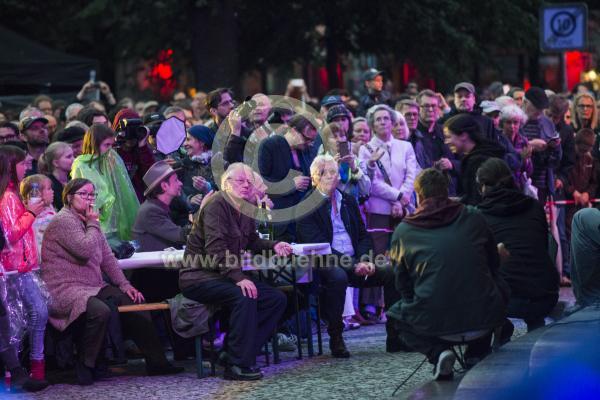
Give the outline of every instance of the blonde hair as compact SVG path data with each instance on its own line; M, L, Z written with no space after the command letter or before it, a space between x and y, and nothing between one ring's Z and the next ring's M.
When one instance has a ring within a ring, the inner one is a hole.
M71 147L68 143L62 142L52 142L47 148L40 158L38 166L40 172L44 174L51 174L55 170L54 161L60 159L65 153L67 151L71 149Z
M597 128L598 124L598 111L596 107L596 101L593 95L589 93L582 93L577 95L572 103L571 110L571 117L573 126L576 131L582 129L580 128L589 128L593 130ZM589 98L593 103L593 108L590 126L588 127L584 127L582 123L579 118L577 110L577 106L581 98L585 97Z
M41 191L43 184L47 182L51 184L51 180L47 176L40 174L35 174L29 176L25 178L21 181L19 190L22 198L24 199L28 198L29 194L32 190L33 184L38 184Z

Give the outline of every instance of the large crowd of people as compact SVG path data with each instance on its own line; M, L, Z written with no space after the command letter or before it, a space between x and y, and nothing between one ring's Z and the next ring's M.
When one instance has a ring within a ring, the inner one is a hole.
M231 89L220 88L190 97L178 91L170 104L117 99L105 83L100 84L102 99L85 100L94 87L87 82L70 104L40 94L23 110L0 110L0 185L1 263L0 359L10 374L12 390L38 391L46 388L46 359L51 356L55 365L74 368L81 386L108 377L108 364L124 359L123 340L131 339L145 360L148 375L181 373L165 356L165 332L174 329L145 311L118 314L118 306L165 301L181 294L188 300L213 307L216 336L225 335L218 361L225 366L225 379L256 380L263 376L255 361L265 342L275 335L281 350L294 350L304 333L290 330L290 302L276 282L256 278L252 254L267 254L290 260L294 243L329 243L332 255L312 259L313 282L303 289L318 294L332 357L347 358L351 355L343 336L344 330L385 323L387 352L419 351L433 364L435 379L451 378L455 359L449 336L471 337L465 358L471 366L489 354L492 334L500 332L500 343L509 342L514 327L509 318L523 319L529 331L540 328L557 303L560 285L573 287L579 305L589 305L600 300L600 275L598 271L600 211L596 209L600 152L600 132L596 94L583 84L572 93L559 94L537 87L477 91L471 82L459 82L448 96L410 84L406 92L394 96L384 90L384 73L371 68L363 74L366 94L357 100L341 89L330 90L319 102L306 96L306 88L290 90L275 99L259 92L238 105ZM186 249L181 269L140 268L125 276L116 259L131 254L131 246L140 252ZM191 341L171 334L175 361L190 356ZM68 338L76 345L60 352L44 346ZM26 349L30 363L22 364L19 353Z

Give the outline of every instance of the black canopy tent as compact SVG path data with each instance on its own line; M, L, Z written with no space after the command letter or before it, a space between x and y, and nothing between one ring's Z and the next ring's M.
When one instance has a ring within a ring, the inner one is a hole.
M89 71L99 69L97 60L67 54L50 48L20 35L0 25L0 95L6 96L27 94L77 91L89 78Z

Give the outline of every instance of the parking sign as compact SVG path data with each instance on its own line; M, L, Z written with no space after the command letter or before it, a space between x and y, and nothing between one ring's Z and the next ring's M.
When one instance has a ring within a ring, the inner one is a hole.
M583 50L587 45L587 5L584 3L574 3L570 4L553 4L540 7L540 47L542 52L558 52L574 50Z

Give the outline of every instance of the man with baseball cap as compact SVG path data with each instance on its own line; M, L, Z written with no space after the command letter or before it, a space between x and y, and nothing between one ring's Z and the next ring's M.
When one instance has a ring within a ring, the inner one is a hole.
M363 73L363 79L362 79L367 90L367 94L366 94L360 98L356 114L359 116L364 117L368 109L377 104L386 104L392 107L391 100L391 96L388 92L383 90L384 82L382 72L374 68L371 68Z
M454 103L451 111L442 118L439 122L442 124L451 117L461 113L467 113L471 115L476 119L480 126L483 134L486 138L493 141L497 141L498 134L495 129L492 120L483 114L481 108L476 106L476 91L474 85L469 82L460 82L454 86Z
M26 116L19 121L20 139L27 144L27 153L33 158L31 169L27 171L27 175L38 174L38 159L45 151L49 143L49 133L47 127L48 120L44 117Z
M492 142L500 144L504 148L505 152L504 159L512 170L514 171L520 168L520 156L515 150L513 145L495 128L493 120L487 116L482 114L482 108L476 105L476 91L474 85L469 82L460 82L454 86L454 104L449 113L440 120L440 124L444 124L447 120L456 115L461 114L468 114L472 116L479 125L484 138Z

